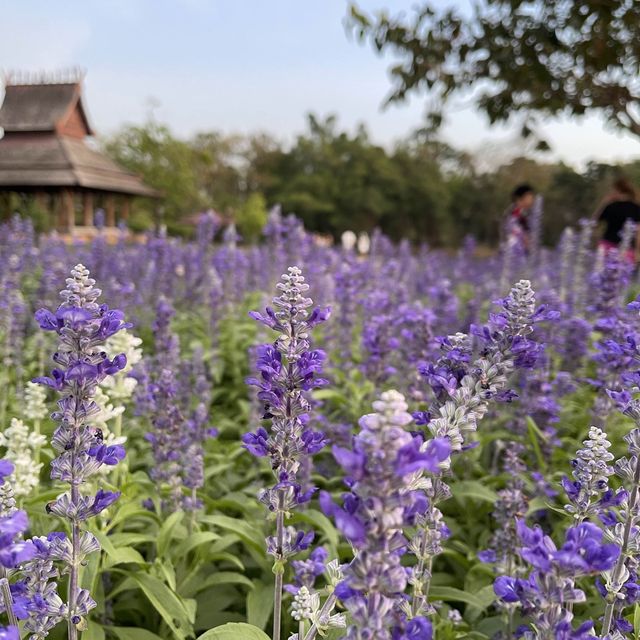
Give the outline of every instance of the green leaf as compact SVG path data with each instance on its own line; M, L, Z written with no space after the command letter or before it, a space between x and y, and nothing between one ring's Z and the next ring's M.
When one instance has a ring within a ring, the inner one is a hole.
M192 534L178 545L174 553L178 558L185 556L191 551L201 545L213 542L221 537L212 532L204 531L206 532L197 532Z
M236 566L240 571L244 571L245 567L241 559L233 554L224 552L217 553L207 554L207 559L212 562L227 562Z
M196 628L200 630L212 629L229 622L247 622L246 615L239 618L232 618L228 616L233 613L228 609L238 603L238 591L232 586L224 586L220 587L212 587L200 592L196 598L197 604L197 611Z
M486 634L485 637L495 637L499 632L504 631L505 625L505 621L502 615L488 616L477 623L474 628L480 633Z
M199 582L195 590L197 593L209 587L230 584L242 584L253 590L254 583L248 578L242 574L234 572L218 572Z
M109 627L107 630L115 635L120 640L162 640L162 638L154 633L143 629L131 627Z
M481 604L482 605L479 609L479 612L483 611L494 603L496 599L496 597L492 583L481 588L474 587L474 595Z
M261 530L247 523L246 521L222 515L213 515L209 516L201 516L200 521L210 524L235 533L241 538L243 542L261 554L264 553L264 538Z
M486 602L486 598L481 598L474 594L469 593L456 588L444 586L434 586L430 588L429 596L431 600L441 600L449 602L461 602L478 608L479 609L484 609L491 604Z
M109 522L108 528L111 530L123 521L131 522L137 517L147 519L156 520L156 516L150 511L139 506L134 501L129 503L123 503L118 509L111 520Z
M225 534L211 546L207 551L212 554L218 553L223 551L232 545L236 543L241 541L240 535L232 534Z
M174 566L170 563L157 559L153 565L154 570L155 568L155 574L164 582L168 585L171 590L177 591L176 573Z
M182 598L183 603L187 612L189 619L192 624L195 624L197 612L197 600L193 598Z
M332 400L338 403L343 404L347 404L348 400L343 392L333 389L322 389L314 391L313 395L315 399L322 400Z
M450 488L453 496L458 499L462 498L487 502L493 504L498 498L497 493L485 485L478 481L459 481L451 484Z
M270 640L268 636L260 629L252 625L241 623L229 623L206 632L202 635L198 637L198 640Z
M131 572L126 570L118 569L114 569L114 572L118 572L127 577L118 584L113 590L108 593L107 598L109 600L113 600L118 595L129 590L134 590L138 588L138 586L131 576Z
M92 621L88 621L88 625L87 630L82 633L83 640L105 640L105 632L102 626Z
M146 563L143 557L136 549L129 547L116 548L113 553L108 554L108 561L104 562L107 568L120 564L132 563L142 565Z
M109 536L109 538L115 548L126 546L155 542L157 536L151 534L135 533L128 533L114 533Z
M535 454L539 469L544 473L546 469L546 462L539 443L540 440L545 440L546 436L540 430L533 419L528 415L526 419L527 424L528 434Z
M247 613L247 621L251 624L264 630L273 610L274 593L273 584L260 583L256 583L253 590L249 591L247 595L246 605Z
M177 511L170 515L163 524L159 532L157 540L157 550L159 556L164 556L167 552L173 538L174 529L175 529L184 517L184 513L181 511Z
M205 468L205 480L208 480L223 473L225 471L234 467L234 463L224 463Z
M108 559L105 565L108 568L120 564L130 563L145 564L145 561L141 554L135 549L127 546L119 547L115 547L110 537L99 531L93 531L93 533L98 540Z
M552 508L552 506L548 503L547 499L540 497L536 497L531 500L528 505L527 516L533 514L541 510ZM566 511L559 509L557 511L566 515Z
M137 583L156 610L179 640L184 640L193 632L189 614L180 598L161 581L156 577L140 572L135 572L130 574L130 578Z

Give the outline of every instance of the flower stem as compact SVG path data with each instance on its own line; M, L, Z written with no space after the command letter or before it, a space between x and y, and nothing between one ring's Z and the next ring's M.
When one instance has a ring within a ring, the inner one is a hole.
M71 521L71 531L72 535L71 544L72 548L71 555L71 561L69 569L69 582L67 598L68 602L68 640L77 640L78 636L78 629L73 620L77 604L77 600L79 587L79 560L78 555L80 543L80 526L78 520L74 517ZM71 451L71 470L72 476L70 482L70 496L72 505L79 505L81 499L80 490L77 482L75 473L77 450L74 442L74 447ZM78 414L78 400L81 396L80 388L76 387L76 393L75 406L72 425L74 425L74 438L77 438L82 422L82 420ZM78 344L78 352L81 351Z
M617 589L613 595L617 595L618 588L617 584L622 574L627 553L628 545L634 519L633 513L638 499L638 494L640 483L640 459L636 454L635 459L635 466L633 482L633 486L628 503L627 514L620 553L611 576L611 584L614 589ZM606 637L609 635L617 599L609 594L610 599L605 608L601 637Z
M284 561L284 494L281 490L279 493L278 508L276 518L276 539L277 543L274 567L275 576L274 593L274 609L273 632L273 640L281 640L281 626L283 587Z
M9 623L12 626L17 626L18 622L13 607L13 601L9 583L6 576L6 570L2 567L0 570L0 590L3 603L8 617Z
M127 463L126 459L119 463L114 470L113 474L114 482L115 486L120 486L122 483L122 474L126 473L127 469ZM117 441L121 437L122 433L122 413L116 416L114 423L113 433Z
M417 566L415 570L417 576L419 576L419 583L414 584L413 591L412 611L413 616L417 616L425 601L428 591L428 585L426 591L424 588L423 576L425 568L425 550L427 542L427 530L423 528L420 543L420 555Z
M514 630L514 609L510 606L507 612L507 638L510 640L513 638Z
M69 578L68 609L69 609L68 618L68 640L77 640L78 636L78 632L76 624L72 621L76 607L78 591L79 573L79 565L77 555L79 544L79 524L75 521L72 522L72 555ZM71 493L72 497L72 503L77 504L79 500L79 492L77 486L72 485Z
M333 592L327 598L315 621L322 620L327 616L328 616L335 606L337 602L337 598ZM313 622L313 623L306 635L298 640L314 640L318 632L317 622Z
M191 491L192 507L189 517L188 524L188 534L190 537L195 528L197 522L197 518L196 516L197 512L195 507L197 499L197 491L195 487Z
M36 435L39 436L41 432L41 423L40 419L35 419L33 426L33 430ZM40 460L40 444L34 450L33 457L35 465L39 464Z
M8 400L7 393L7 389L9 385L8 377L4 377L2 388L2 392L0 398L0 424L5 424L6 420L7 404Z

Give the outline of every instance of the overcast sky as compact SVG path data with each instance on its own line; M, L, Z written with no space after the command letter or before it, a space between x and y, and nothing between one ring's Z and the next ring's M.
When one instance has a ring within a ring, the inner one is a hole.
M383 110L381 106L390 86L387 70L391 60L377 57L370 47L357 44L344 31L347 0L66 0L57 3L40 0L0 0L0 69L48 70L78 65L86 69L86 93L90 115L97 130L107 135L125 123L143 123L152 108L156 118L181 135L213 129L229 132L267 131L286 141L305 129L305 114L310 111L319 115L338 114L340 124L352 130L358 122L365 122L373 139L386 145L419 125L425 104L419 99ZM554 148L553 156L575 165L583 165L588 159L611 160L640 157L640 140L607 130L595 116L580 123L551 123L544 129ZM443 135L452 144L479 154L498 156L513 144L514 129L489 129L484 119L462 104L451 108ZM367 9L386 7L394 11L410 10L413 0L360 0L360 7Z

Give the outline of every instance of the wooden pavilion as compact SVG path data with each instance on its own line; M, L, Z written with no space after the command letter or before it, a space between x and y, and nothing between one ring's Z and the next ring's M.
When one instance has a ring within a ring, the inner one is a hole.
M160 193L145 184L135 175L120 167L91 144L90 137L94 135L82 98L82 77L77 74L66 77L4 77L5 95L0 112L0 126L5 132L0 141L0 196L15 193L34 198L37 207L53 216L53 227L72 233L75 226L94 227L94 210L98 207L104 209L105 225L113 227L129 217L131 199L139 196L156 198Z

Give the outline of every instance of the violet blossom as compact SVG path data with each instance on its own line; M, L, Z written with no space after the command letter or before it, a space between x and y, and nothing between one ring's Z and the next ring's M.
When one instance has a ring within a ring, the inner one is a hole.
M30 560L35 555L35 549L31 542L22 540L22 535L28 527L28 518L25 511L12 508L2 512L0 516L0 599L1 607L7 615L11 627L16 627L20 607L16 606L15 599L20 590L19 585L14 584L10 585L7 577L8 571L16 569L21 564ZM0 462L0 484L5 484L7 477L14 473L14 466L11 461L3 459Z
M461 451L463 446L477 429L478 423L488 411L489 401L494 398L499 399L504 392L509 376L515 368L529 368L533 367L543 347L530 337L534 323L555 316L555 312L549 312L543 307L536 309L535 296L529 281L521 280L512 289L508 297L499 301L502 311L490 315L489 323L485 326L471 326L471 332L481 344L480 358L461 368L460 373L453 371L448 376L443 372L439 372L440 380L448 380L443 388L446 394L439 393L441 398L431 413L434 417L426 425L434 436L449 438L453 451ZM465 364L466 352L461 350L462 359L458 359L458 364ZM456 346L465 344L460 336L456 341ZM447 357L451 357L455 351L449 350ZM458 379L464 371L463 378Z
M323 511L333 519L337 527L353 546L356 554L350 565L345 568L345 579L335 592L352 616L346 637L350 640L364 640L369 637L384 640L408 637L418 628L430 637L431 623L422 616L409 617L402 607L409 576L400 562L408 544L403 534L404 526L413 521L415 512L424 509L425 503L419 492L411 490L411 482L419 471L438 472L451 451L446 439L430 440L425 447L422 437L411 435L405 428L413 421L403 396L396 391L386 391L373 405L375 412L362 417L360 421L361 431L355 436L352 450L333 446L334 457L344 470L349 491L343 497L343 507L336 505L327 493L320 494Z
M276 517L276 535L267 539L267 551L274 557L275 589L273 639L279 640L281 631L281 608L284 568L289 558L310 545L309 535L285 525L287 515L299 505L309 501L315 488L303 488L298 477L302 461L320 451L325 445L324 435L312 427L308 392L326 383L320 376L325 358L324 351L311 348L309 331L329 317L329 310L317 308L310 311L314 301L304 295L310 289L298 267L290 267L277 286L281 294L273 300L273 308L266 308L266 316L254 311L251 316L279 334L274 343L261 345L257 351L257 367L261 377L248 379L248 383L258 387L258 397L263 405L263 419L269 422L270 430L260 427L242 438L245 448L256 457L269 457L276 484L262 491L260 499Z
M614 473L614 469L610 463L614 460L614 456L609 451L611 444L607 439L607 434L600 429L592 426L589 431L589 438L583 442L583 448L578 450L575 458L572 462L573 470L573 481L564 476L562 480L562 485L569 500L569 504L565 506L565 510L573 515L574 519L579 523L587 518L597 515L615 503L617 499L608 484L609 479Z
M119 498L119 493L100 489L94 494L83 494L82 489L103 464L113 466L124 458L125 452L121 445L108 446L104 443L102 432L91 425L91 418L101 411L94 399L96 388L105 378L118 372L126 366L126 357L121 354L109 359L104 350L104 342L119 331L129 326L124 321L122 312L110 309L97 301L101 293L85 267L81 263L71 270L71 277L67 279L67 287L60 294L63 302L55 313L41 308L36 314L36 319L42 329L56 332L59 337L59 347L53 358L57 365L50 376L38 378L37 381L59 392L58 410L51 415L58 424L52 438L52 445L57 454L51 465L51 476L54 481L68 484L70 489L48 504L47 511L68 521L71 529L71 539L58 540L52 552L54 558L62 564L69 576L67 601L64 616L67 620L70 640L74 640L85 626L85 617L95 604L87 591L79 587L79 570L87 555L100 548L94 536L83 528L83 523L89 518L97 515Z
M556 640L560 638L579 638L583 640L598 640L592 633L593 621L586 621L574 630L572 607L574 603L584 602L586 598L584 591L576 587L575 580L583 576L595 575L613 568L620 554L620 548L615 544L603 542L603 531L593 523L583 522L568 529L563 545L558 549L549 536L545 535L539 526L530 529L523 520L517 520L517 531L520 542L519 555L529 565L530 571L527 577L499 576L494 584L495 593L505 603L518 604L524 616L531 621L532 627L525 627L519 631L519 637L529 640Z

